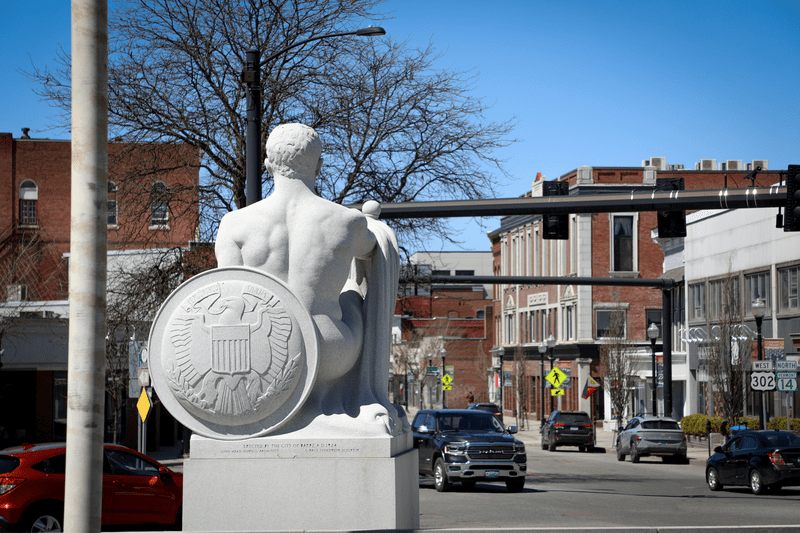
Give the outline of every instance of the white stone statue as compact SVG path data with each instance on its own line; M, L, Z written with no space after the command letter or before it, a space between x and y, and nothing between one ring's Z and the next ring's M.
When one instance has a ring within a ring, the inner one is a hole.
M304 405L274 434L304 436L365 436L398 435L408 430L408 421L390 402L387 395L389 356L391 348L391 324L396 294L399 261L395 236L390 228L372 216L323 199L315 193L315 182L322 166L322 143L313 128L300 124L286 124L273 129L266 144L266 166L274 181L274 192L262 201L225 215L221 222L216 242L216 254L219 267L245 266L260 270L280 279L309 312L316 328L319 351L315 383ZM368 201L365 211L377 209L378 203Z

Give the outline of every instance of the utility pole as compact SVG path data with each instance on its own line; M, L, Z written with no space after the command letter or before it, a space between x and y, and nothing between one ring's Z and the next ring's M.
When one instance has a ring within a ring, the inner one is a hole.
M99 532L101 527L105 382L104 362L106 327L105 322L107 266L107 178L108 168L107 145L108 28L106 0L72 0L71 21L72 42L71 221L69 275L69 324L66 483L63 530L88 533Z

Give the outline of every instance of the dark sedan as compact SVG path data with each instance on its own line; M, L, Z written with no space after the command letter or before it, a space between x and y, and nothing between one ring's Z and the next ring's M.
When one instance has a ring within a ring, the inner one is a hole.
M707 460L706 477L707 484L712 491L719 491L726 485L735 485L750 486L751 491L757 495L770 490L777 490L786 485L800 485L800 437L787 431L769 430L765 431L746 431L733 436L723 447L717 447L714 454Z

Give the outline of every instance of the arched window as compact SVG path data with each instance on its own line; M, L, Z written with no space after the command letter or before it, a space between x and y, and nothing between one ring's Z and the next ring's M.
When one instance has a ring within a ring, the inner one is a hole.
M35 182L31 180L26 180L21 183L19 188L20 208L20 224L25 225L37 225L37 210L38 188Z
M108 214L107 224L110 226L118 226L118 217L117 188L116 184L112 181L108 181L108 198L107 202Z
M152 229L165 228L168 224L168 188L163 182L157 182L152 185L150 202L151 210L151 216L150 225Z

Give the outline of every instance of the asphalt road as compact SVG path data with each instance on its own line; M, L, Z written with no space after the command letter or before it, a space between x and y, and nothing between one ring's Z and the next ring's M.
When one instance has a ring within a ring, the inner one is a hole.
M788 488L777 494L755 496L746 487L728 488L721 492L711 492L705 484L703 462L695 461L689 465L664 464L659 458L642 458L640 463L618 462L612 448L606 453L579 453L576 448L564 448L554 452L543 451L540 447L528 445L528 471L526 487L522 493L508 493L502 483L479 483L474 490L463 489L457 484L452 492L437 493L429 476L420 479L420 529L470 528L619 528L628 527L645 528L679 526L796 526L800 531L800 488Z

